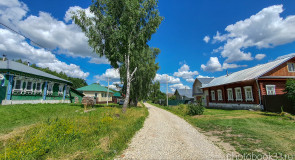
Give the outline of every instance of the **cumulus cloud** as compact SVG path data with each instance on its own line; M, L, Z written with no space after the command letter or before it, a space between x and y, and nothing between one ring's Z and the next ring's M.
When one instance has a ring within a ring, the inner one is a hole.
M3 53L7 54L8 58L13 59L13 58L25 60L35 64L40 67L47 68L47 67L54 71L61 72L61 71L65 73L69 76L74 77L85 79L88 77L89 73L87 71L86 73L81 70L79 66L72 64L69 65L65 63L58 60L51 52L44 49L39 49L35 48L29 44L28 43L25 39L25 38L17 34L5 29L0 29L0 41L2 42L0 45L0 52Z
M207 76L199 75L198 74L197 78L215 78L213 77Z
M266 54L256 54L255 58L256 60L260 60L266 57Z
M191 89L189 86L185 85L181 84L183 83L177 83L179 84L174 84L169 86L170 90L173 92L175 92L176 89Z
M210 59L205 66L204 64L201 65L201 69L204 71L214 72L217 71L222 71L222 66L219 61L217 57L210 57Z
M291 15L284 18L279 15L283 12L283 5L275 5L262 9L261 11L247 19L239 21L234 24L229 25L224 29L229 33L223 34L218 33L212 38L216 41L222 42L225 41L225 43L221 52L222 57L227 59L224 62L228 63L236 61L253 60L252 54L249 52L245 52L245 48L246 49L250 47L265 48L269 48L288 43L295 41L295 15Z
M227 63L223 63L221 66L221 63L220 63L218 58L216 57L210 57L210 59L205 66L204 64L201 65L201 69L204 71L214 72L219 71L221 71L227 69L234 68L243 67L247 67L247 65L240 65Z
M190 71L190 67L186 64L184 64L181 66L182 67L178 69L178 72L175 72L173 75L173 76L180 77L184 79L188 82L191 82L194 77L195 76L199 74L197 71Z
M112 69L108 69L101 75L96 75L95 78L97 81L97 82L104 81L108 81L108 79L109 77L110 81L117 82L120 80L120 76L119 71L118 69L110 68Z
M207 43L210 41L210 37L208 36L206 36L202 39Z
M171 84L180 83L180 79L178 78L176 78L172 76L170 76L166 74L156 74L155 79L154 77L154 81L159 81L161 83L167 83L167 80L169 84L173 83Z

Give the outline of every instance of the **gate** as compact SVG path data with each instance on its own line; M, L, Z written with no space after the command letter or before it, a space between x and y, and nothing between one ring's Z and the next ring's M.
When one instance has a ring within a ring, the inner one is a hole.
M6 94L6 88L8 87L4 86L0 86L0 105L2 102L3 99L4 101Z
M284 112L295 113L294 104L290 101L286 95L267 95L263 96L263 101L264 109L265 111L274 112L281 112L281 107L283 107Z

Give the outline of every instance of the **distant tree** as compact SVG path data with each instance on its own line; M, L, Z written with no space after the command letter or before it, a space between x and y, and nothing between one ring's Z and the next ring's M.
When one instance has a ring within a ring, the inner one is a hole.
M150 89L157 71L159 69L159 65L155 61L160 51L158 48L146 48L145 50L140 53L136 54L132 57L130 59L130 69L132 70L137 67L137 71L134 75L131 85L130 101L136 106L138 102L142 100L147 98L148 92ZM124 86L126 86L127 81L125 65L121 65L120 70L121 79L124 83Z
M176 96L174 95L171 96L167 99L172 100L176 100Z
M154 103L161 99L166 99L166 94L162 92L161 93L160 86L160 82L156 81L158 82L153 83L151 86L148 98L150 100Z
M82 30L88 38L88 43L99 56L105 56L114 68L118 68L122 65L124 65L126 70L126 96L123 107L123 112L125 112L129 103L130 91L130 86L137 68L130 70L130 61L133 57L135 55L142 52L148 46L147 43L151 38L152 34L154 34L159 26L163 18L159 16L159 12L157 9L158 0L94 0L90 8L90 12L95 16L88 17L84 11L80 11L73 16L74 21Z
M69 81L72 82L73 86L72 87L76 89L84 86L87 86L87 82L83 79L79 78L75 78L67 76L64 72L59 72L59 73L55 71L50 70L49 68L45 68L37 67L36 64L31 64L30 66L34 68L42 71L53 75L58 77ZM20 59L14 61L27 65L28 63L27 61L23 61Z

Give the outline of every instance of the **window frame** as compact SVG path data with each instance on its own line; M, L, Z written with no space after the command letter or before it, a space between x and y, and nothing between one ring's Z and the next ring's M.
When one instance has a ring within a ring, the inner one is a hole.
M245 97L245 98L246 103L248 101L252 101L253 103L254 99L254 98L252 86L246 86L244 87ZM247 89L250 89L251 91L251 98L248 98L247 95Z
M48 83L47 86L47 95L52 95L53 93L53 91L54 83ZM52 91L49 91L49 87L51 90Z
M14 79L14 84L12 92L14 95L14 93L18 93L22 94L24 90L23 88L24 78L20 76L16 76ZM16 88L16 83L19 79L21 81L20 88L21 89L16 89L15 86Z
M59 95L63 95L65 85L63 84L59 84L58 96Z
M212 101L216 101L216 97L215 92L214 90L211 90L211 99ZM213 95L214 95L214 96L213 97Z
M25 90L26 93L28 93L32 94L33 92L33 85L34 85L33 81L29 80L25 81L26 85ZM28 86L29 82L31 84L29 89L28 90Z
M219 89L217 91L217 97L218 101L223 101L223 98L222 91L223 90Z
M295 72L295 63L287 63L287 66L288 72ZM290 65L292 65L293 69L293 71L290 71L289 66Z
M242 92L242 91L241 87L236 87L235 90L236 101L243 101ZM237 96L238 93L237 90L240 90L241 96L240 97L242 98L238 98L238 94Z
M265 86L266 90L266 94L269 95L276 95L276 91L275 88L276 90L276 85L267 85ZM274 91L273 89L274 94L269 94L269 91L268 87L273 87Z
M229 101L234 101L233 93L233 89L232 88L228 88L227 91L228 102ZM231 91L231 98L229 95L229 91Z

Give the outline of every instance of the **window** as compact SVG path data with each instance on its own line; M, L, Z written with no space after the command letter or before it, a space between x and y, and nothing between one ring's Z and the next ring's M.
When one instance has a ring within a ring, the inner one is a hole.
M69 95L70 93L70 89L69 85L66 89L66 95Z
M32 82L27 82L26 90L29 91L33 90L32 89Z
M288 71L291 72L295 72L295 63L290 63L286 64L288 65Z
M47 89L47 95L52 95L53 91L53 85L55 84L49 83Z
M221 101L223 100L222 95L222 90L217 90L218 96L218 100Z
M266 85L267 96L268 95L276 95L275 89L275 85Z
M238 87L236 88L235 89L236 101L242 101L243 99L242 98L242 94L241 89L242 88Z
M16 80L15 88L13 89L20 90L21 90L21 80Z
M211 100L214 101L215 101L215 91L211 91Z
M41 89L42 85L40 82L37 82L36 85L35 90L35 94L43 92L42 91Z
M60 84L59 87L58 95L63 95L63 91L64 85L62 84Z
M232 88L229 88L227 89L228 101L233 101L233 92Z
M251 86L246 86L248 87L244 87L245 93L246 102L247 101L254 101L253 97L252 88Z

